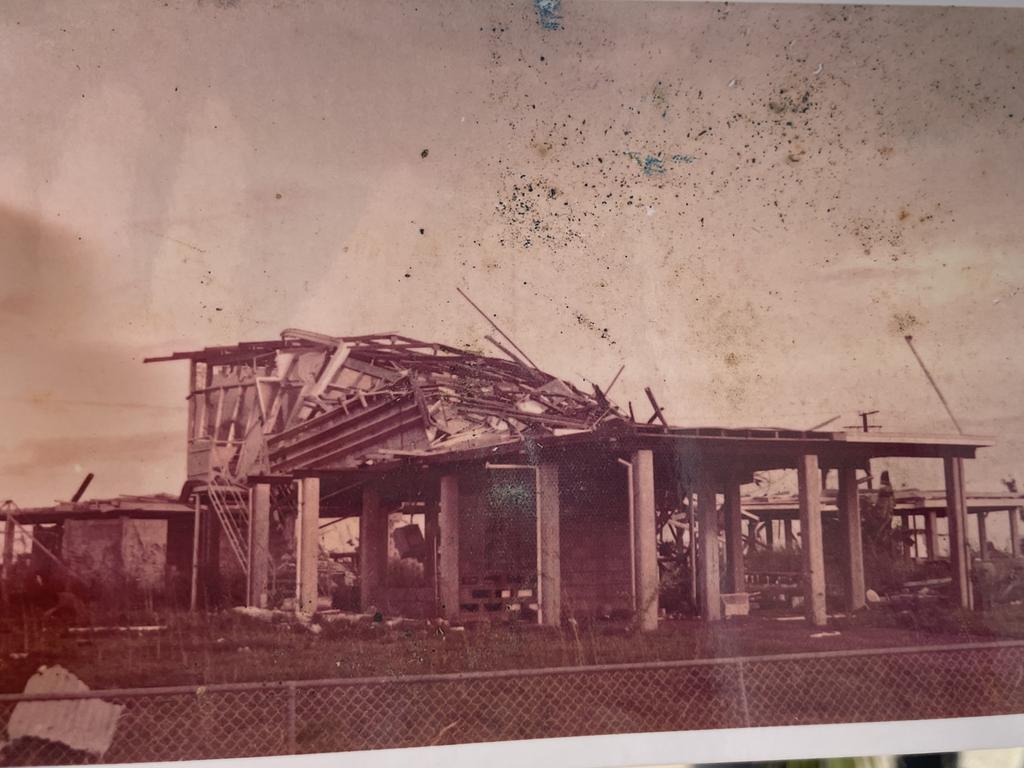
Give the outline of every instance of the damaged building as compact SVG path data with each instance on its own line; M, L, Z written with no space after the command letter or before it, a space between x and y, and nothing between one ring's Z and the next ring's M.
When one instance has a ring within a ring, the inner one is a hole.
M836 470L839 484L834 502L844 534L842 588L848 608L862 607L865 599L859 501L860 485L874 459L901 457L944 462L954 602L968 608L972 601L963 464L991 441L981 438L776 429L685 428L670 425L649 391L654 414L645 420L615 405L597 386L588 391L538 369L524 356L496 343L505 357L495 357L390 333L342 338L289 329L278 339L176 353L147 361L188 363L188 477L180 501L194 510L192 605L209 605L225 600L257 606L286 606L312 614L336 592L338 562L320 549L321 529L340 520L358 521L358 555L350 567L359 591L351 597L360 609L461 620L514 616L552 626L567 617L633 615L643 630L656 628L659 615L659 553L668 523L684 521L693 553L698 610L707 621L722 618L724 595L745 593L743 487L761 470L797 469L802 558L801 581L807 618L815 625L826 622L824 564L821 543L822 471Z

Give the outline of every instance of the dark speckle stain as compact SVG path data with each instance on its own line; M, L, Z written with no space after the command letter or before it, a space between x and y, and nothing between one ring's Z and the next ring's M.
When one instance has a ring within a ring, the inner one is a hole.
M891 321L891 326L896 334L903 336L918 328L921 324L917 317L913 313L897 313L892 316Z
M429 148L425 148L421 150L420 154L421 158L427 158L429 154Z

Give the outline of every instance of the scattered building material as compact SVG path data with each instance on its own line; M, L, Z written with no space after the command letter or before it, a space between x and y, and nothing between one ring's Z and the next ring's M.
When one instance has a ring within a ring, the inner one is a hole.
M131 625L129 626L91 626L69 627L67 631L71 634L93 635L102 634L137 633L153 633L167 630L167 625Z
M71 499L72 504L78 502L82 497L94 478L94 473L88 473Z
M20 738L37 738L63 744L70 748L102 758L111 745L123 706L105 702L97 698L55 699L19 702L12 713L7 726L8 737L12 742ZM43 666L29 679L24 690L26 695L41 695L78 694L88 692L90 688L69 671L59 666L47 667Z
M657 402L653 392L650 387L645 387L644 390L654 410L654 412L647 422L649 424L656 420L660 421L663 426L668 427L669 425L662 409Z
M748 616L750 612L750 595L745 592L740 593L725 593L721 594L722 608L722 614L724 618L730 618L736 616Z
M253 342L149 358L147 362L189 359L195 369L190 394L190 478L206 481L213 473L232 483L243 483L250 475L316 469L352 468L398 456L425 456L451 449L493 444L526 435L541 437L559 429L591 430L603 421L625 418L605 398L583 392L570 383L540 371L512 341L503 335L529 365L392 334L339 338L290 329L279 342Z

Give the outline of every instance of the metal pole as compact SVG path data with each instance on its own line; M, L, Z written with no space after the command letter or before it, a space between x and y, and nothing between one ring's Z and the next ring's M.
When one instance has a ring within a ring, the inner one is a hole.
M965 433L958 422L938 385L926 366L923 360L912 343L912 336L908 335L904 337L906 342L910 348L926 377L938 396L947 413L953 422L956 428L961 435Z
M251 606L255 605L253 593L253 571L255 558L253 552L253 521L254 517L253 502L253 488L249 486L247 494L247 504L248 508L247 523L247 542L246 551L247 557L246 600L246 605Z
M302 564L302 518L301 512L303 505L303 485L300 481L296 480L292 482L296 485L296 500L298 513L296 515L294 532L295 552L295 577L294 612L298 613L300 609L300 599Z
M689 557L690 563L690 588L692 604L697 609L698 592L697 577L696 542L695 503L694 492L688 493L688 516L690 547Z
M5 525L3 549L2 574L0 585L2 588L2 599L5 606L9 605L10 595L10 587L9 582L11 561L13 560L14 528L10 505L5 505Z
M529 357L476 303L460 288L456 287L457 292L502 336L505 340L509 342L512 346L534 369L539 370L535 363Z
M195 500L194 528L193 537L192 559L190 593L190 610L194 612L197 608L198 594L199 554L200 547L201 513L200 497L197 493Z

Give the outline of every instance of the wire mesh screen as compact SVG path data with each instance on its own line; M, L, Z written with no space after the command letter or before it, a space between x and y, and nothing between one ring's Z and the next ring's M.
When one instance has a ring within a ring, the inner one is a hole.
M100 699L123 706L114 737L103 758L106 763L289 754L616 733L976 716L1024 712L1024 642L875 651L800 654L772 657L651 663L432 676L228 685L186 688L98 692L71 697L6 695L0 698L0 716L6 724L19 702ZM11 740L0 753L4 765L67 764L99 761L99 757L39 738L24 737Z

